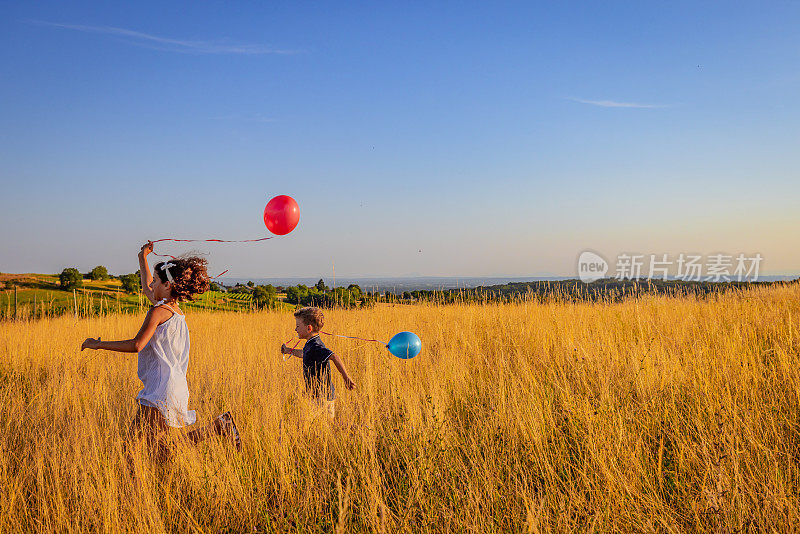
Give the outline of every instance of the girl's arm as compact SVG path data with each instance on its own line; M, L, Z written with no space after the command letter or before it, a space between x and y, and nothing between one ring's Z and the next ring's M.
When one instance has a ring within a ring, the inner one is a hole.
M355 385L353 381L349 375L343 363L335 352L330 357L330 359L334 364L342 376L343 377L346 388L350 390L354 389Z
M150 286L153 279L146 257L153 251L153 243L149 241L144 245L143 245L138 256L139 261L140 281L143 294L149 299L152 304L156 302L152 288Z
M86 349L101 349L126 353L138 353L147 345L159 324L163 323L171 316L172 312L161 307L150 309L139 331L133 339L118 341L101 341L100 338L87 338L83 343L81 347L82 351Z

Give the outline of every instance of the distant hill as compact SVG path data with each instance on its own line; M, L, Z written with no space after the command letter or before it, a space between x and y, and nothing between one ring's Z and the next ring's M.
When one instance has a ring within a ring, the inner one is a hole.
M660 294L678 296L692 295L702 297L716 293L777 284L797 283L800 279L789 281L728 282L665 280L621 280L613 278L596 281L588 284L576 279L515 282L461 289L451 289L440 291L430 291L424 290L406 291L399 295L401 300L426 300L439 301L444 303L470 301L507 302L517 300L535 299L602 300L617 300L649 294Z
M495 288L512 284L530 284L544 281L553 282L577 282L573 277L555 276L533 276L524 277L366 277L336 277L335 282L335 287L346 287L352 284L358 285L365 291L390 292L396 294L400 294L406 291L463 289L468 288ZM221 278L220 282L230 287L238 283L244 284L251 280L257 285L265 285L269 284L285 287L303 284L309 286L316 284L321 277L327 285L334 286L334 281L332 277L324 276L314 277L237 278ZM797 278L797 276L779 275L781 276L761 276L758 281L785 281Z

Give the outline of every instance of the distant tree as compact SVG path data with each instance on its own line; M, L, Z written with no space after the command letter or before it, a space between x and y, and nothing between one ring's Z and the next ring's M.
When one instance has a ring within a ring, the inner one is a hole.
M315 287L316 287L318 291L323 292L327 290L328 289L323 280L324 279L320 279L316 284Z
M75 268L65 268L59 276L61 289L67 290L83 286L83 278L80 272Z
M247 284L247 286L252 288L252 287L256 286L255 285L253 281L248 281Z
M225 290L219 284L215 282L211 282L209 286L209 291L212 291L221 292Z
M286 301L293 304L299 304L300 293L297 287L286 287Z
M106 280L109 278L108 269L104 266L100 265L97 266L89 272L89 278L96 281L99 280Z
M123 290L128 293L136 293L140 290L141 286L140 281L140 275L138 271L136 273L126 274L119 277L121 284Z
M404 291L402 295L403 299L410 300L412 297L411 293L408 291Z
M253 300L257 307L261 308L266 307L271 307L275 304L276 294L275 288L271 286L257 286L253 292Z
M348 291L350 291L354 298L358 299L362 297L362 291L359 285L355 284L350 284L347 288Z

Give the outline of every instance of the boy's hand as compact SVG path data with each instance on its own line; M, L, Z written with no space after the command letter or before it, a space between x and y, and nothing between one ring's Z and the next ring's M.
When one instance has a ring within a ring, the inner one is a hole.
M96 339L92 338L88 338L82 343L81 347L81 351L87 349L99 349L100 340L100 336Z
M287 354L288 352L288 348L285 343L281 345L281 354Z
M141 247L140 254L139 252L140 257L144 258L149 254L153 252L153 250L154 246L152 241L149 241Z
M348 376L347 375L344 379L345 386L348 390L352 390L355 388L355 384L352 379Z

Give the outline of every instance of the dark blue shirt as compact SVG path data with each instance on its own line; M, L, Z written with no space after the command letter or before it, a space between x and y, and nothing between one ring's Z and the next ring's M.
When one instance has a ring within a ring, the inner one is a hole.
M326 396L327 400L332 401L335 399L335 392L331 377L329 359L333 352L325 346L318 335L307 340L303 348L303 374L305 379L307 391L315 397Z

